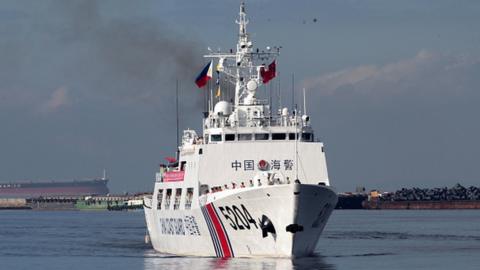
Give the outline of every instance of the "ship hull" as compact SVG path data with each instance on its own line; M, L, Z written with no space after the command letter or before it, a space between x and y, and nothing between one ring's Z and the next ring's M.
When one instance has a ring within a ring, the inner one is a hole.
M181 255L224 257L299 257L308 256L313 254L325 225L337 201L337 194L329 187L317 185L293 184L255 187L232 190L210 194L213 198L200 204L200 208L185 210L156 210L151 204L151 199L145 198L145 214L150 237L154 249L160 252Z

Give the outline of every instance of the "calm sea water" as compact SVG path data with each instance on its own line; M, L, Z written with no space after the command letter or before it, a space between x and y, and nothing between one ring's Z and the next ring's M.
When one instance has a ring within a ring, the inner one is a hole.
M480 269L480 211L382 211L342 210L334 212L322 237L317 257L294 260L284 259L229 259L180 257L158 254L148 245L144 244L145 223L143 212L46 212L24 211L0 211L0 269L66 269L70 270L111 269L241 269Z

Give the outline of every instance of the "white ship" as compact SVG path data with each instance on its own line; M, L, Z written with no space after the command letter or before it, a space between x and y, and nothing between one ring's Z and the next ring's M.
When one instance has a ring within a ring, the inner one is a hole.
M217 102L204 118L202 137L192 130L184 130L182 142L178 149L177 160L172 160L168 166L161 167L157 174L153 195L144 198L144 207L149 236L154 249L160 252L181 255L228 257L297 257L313 255L325 225L337 201L337 195L330 186L327 170L323 143L315 140L308 116L295 109L284 108L275 113L270 112L270 103L256 98L256 92L260 85L275 77L275 60L278 55L278 49L267 48L265 52L255 49L246 31L247 23L245 8L242 3L239 15L239 38L236 50L228 53L212 53L204 57L212 59L221 78L233 84L235 90L234 99L230 102L215 98ZM269 68L264 65L265 61L273 61Z

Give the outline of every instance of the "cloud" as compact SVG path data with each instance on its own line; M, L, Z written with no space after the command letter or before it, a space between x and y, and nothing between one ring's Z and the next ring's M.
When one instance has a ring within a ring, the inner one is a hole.
M471 71L477 69L480 62L479 58L465 55L443 54L433 52L425 50L421 50L414 57L397 61L392 63L388 63L382 66L370 65L364 65L345 69L305 79L303 83L305 88L315 90L324 95L333 95L346 90L356 94L366 95L399 94L411 92L431 94L441 92L451 92L458 91L461 87L464 90L470 90L473 86L465 83L465 81L471 79Z
M66 87L62 86L53 91L50 97L47 101L40 105L40 111L44 113L50 113L55 112L69 104L70 102L68 93L68 89Z

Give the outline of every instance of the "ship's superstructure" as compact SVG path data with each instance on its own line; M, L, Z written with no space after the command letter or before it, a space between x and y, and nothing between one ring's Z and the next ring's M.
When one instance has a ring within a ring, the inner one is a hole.
M257 98L256 92L259 87L275 77L275 59L279 53L279 48L269 48L265 51L255 50L246 30L247 23L245 8L242 3L237 23L239 27L239 38L236 51L228 53L212 53L205 56L215 62L218 77L234 86L234 97L233 101L219 100L204 119L202 137L192 130L185 130L178 153L178 160L172 160L157 173L153 196L144 199L148 231L154 248L162 252L186 255L229 257L274 256L305 256L313 253L321 233L337 201L337 196L330 187L323 144L315 140L309 117L295 108L284 108L274 113L268 102ZM272 61L268 67L263 64Z

